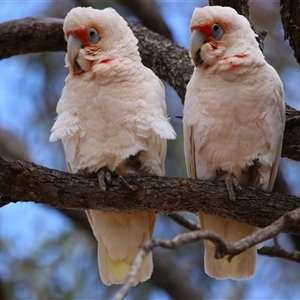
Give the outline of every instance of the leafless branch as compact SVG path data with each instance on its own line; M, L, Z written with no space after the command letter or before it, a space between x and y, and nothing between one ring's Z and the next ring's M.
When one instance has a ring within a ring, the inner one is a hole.
M300 262L300 252L298 251L291 251L283 248L279 245L275 245L270 247L266 246L265 246L260 249L258 249L258 253L262 255L273 257L281 258L286 259L297 262Z
M258 254L273 257L281 258L297 262L300 262L300 252L293 250L295 251L290 251L281 247L278 242L277 240L277 236L274 237L275 242L274 246L270 247L265 246L257 250ZM182 216L181 214L177 213L168 216L182 226L188 229L193 230L199 230L200 228L199 224L197 224L191 220Z
M152 239L146 242L136 257L133 263L125 281L121 288L113 300L120 300L124 299L133 285L135 281L134 280L140 267L148 253L154 249L154 248L159 247L170 249L189 243L197 241L201 239L208 239L212 241L217 244L224 242L217 234L211 231L201 231L193 231L176 235L175 237L169 240L156 239Z
M157 247L160 247L170 249L189 243L204 239L210 240L216 247L215 257L218 259L226 256L229 262L235 256L246 250L263 242L273 237L276 237L283 229L300 220L300 208L298 208L293 211L287 213L274 222L269 226L259 229L251 235L236 242L230 243L227 242L214 232L207 230L198 230L176 235L174 238L168 240L156 239L152 239L145 243L143 247L139 252L134 261L126 279L123 285L113 300L123 300L135 282L135 277L143 262L148 253ZM274 253L274 256L281 254L283 258L287 258L300 263L300 252L296 251L291 252L281 248L278 244L273 247L269 247L262 251L262 254L269 252L270 253ZM277 254L276 252L276 248L278 248Z
M180 225L190 230L200 230L200 225L196 223L190 219L186 218L180 214L178 213L174 213L167 216L176 222Z
M217 247L216 252L216 257L221 258L227 256L229 261L235 256L240 253L266 240L274 237L278 235L284 228L288 227L292 224L299 222L300 218L300 207L294 210L285 214L277 220L267 227L258 229L256 232L241 240L237 242L231 243L225 243ZM295 257L299 257L300 253L296 252ZM300 260L296 261L300 262Z

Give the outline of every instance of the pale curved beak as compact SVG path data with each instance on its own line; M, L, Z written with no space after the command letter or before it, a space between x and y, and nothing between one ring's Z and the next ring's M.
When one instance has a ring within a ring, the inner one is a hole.
M80 66L77 61L79 52L80 50L83 46L81 40L71 34L72 35L69 35L67 42L67 58L69 66L73 72L83 71L82 70Z
M203 63L203 61L201 57L201 48L206 42L204 35L199 32L199 30L195 29L194 29L191 35L190 42L190 54L195 66L197 67Z

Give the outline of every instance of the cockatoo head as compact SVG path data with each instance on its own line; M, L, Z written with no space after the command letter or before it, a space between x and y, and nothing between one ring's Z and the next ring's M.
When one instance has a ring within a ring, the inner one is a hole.
M113 61L123 57L131 56L136 59L140 59L137 47L137 40L128 26L125 20L112 8L107 8L102 10L94 9L90 7L75 7L67 15L64 22L63 28L67 42L67 48L66 63L72 72L80 74L89 71L94 65L109 64Z
M212 65L225 58L240 57L247 54L247 50L251 49L253 52L253 47L259 50L258 44L255 38L255 34L251 28L249 22L244 16L240 15L231 7L213 6L207 6L202 8L195 8L192 17L190 27L191 31L190 48L190 54L194 64L196 67L204 65L207 66Z

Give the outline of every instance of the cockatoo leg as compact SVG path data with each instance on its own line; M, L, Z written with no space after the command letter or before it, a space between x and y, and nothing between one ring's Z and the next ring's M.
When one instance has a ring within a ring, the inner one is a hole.
M97 174L98 176L98 180L100 188L100 189L102 192L106 192L107 188L107 187L111 182L112 175L110 171L106 168L108 167L104 167L100 169L99 170Z
M219 178L217 179L225 182L228 193L230 200L234 201L235 199L235 194L234 187L237 191L241 191L241 186L238 181L234 175L227 172L218 177Z

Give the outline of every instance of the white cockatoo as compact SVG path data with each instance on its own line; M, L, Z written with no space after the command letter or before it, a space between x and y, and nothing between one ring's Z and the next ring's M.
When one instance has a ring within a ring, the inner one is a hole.
M249 186L268 191L272 190L278 168L281 153L285 119L285 109L283 85L276 71L266 62L247 19L229 7L210 6L195 9L191 21L190 55L195 66L193 74L188 85L185 99L183 123L184 129L184 149L188 176L195 179L210 180L221 178L225 180L230 198L234 198L232 186L237 182L243 186ZM216 247L210 242L205 240L205 271L210 276L219 279L229 278L239 280L253 276L256 265L256 247L252 248L233 258L230 264L226 258L217 260L214 256ZM216 216L200 213L201 228L213 230L230 243L236 241L247 236L255 231L256 227Z
M142 64L137 45L137 40L123 18L112 7L101 10L78 7L72 9L66 16L63 27L67 44L66 64L70 71L57 106L58 117L51 130L50 141L62 140L68 169L71 173L89 174L97 173L101 190L105 191L113 173L124 176L151 175L164 176L167 139L175 139L175 133L167 118L164 86L156 75ZM88 210L87 215L94 234L98 242L98 260L101 279L105 285L122 284L136 255L144 243L152 237L156 219L156 212L117 213ZM144 262L134 284L149 279L153 270L151 253Z

